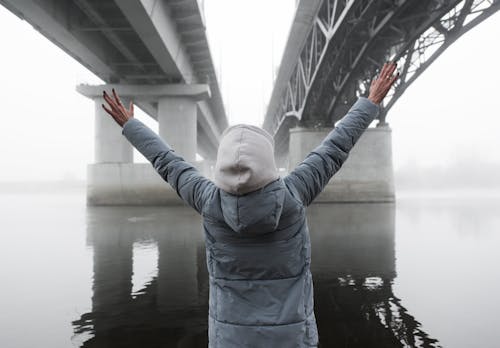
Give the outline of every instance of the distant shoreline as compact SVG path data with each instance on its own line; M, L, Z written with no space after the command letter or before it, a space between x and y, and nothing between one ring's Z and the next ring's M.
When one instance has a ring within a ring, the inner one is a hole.
M492 197L490 198L500 197L500 186L484 187L467 187L463 186L459 187L410 187L403 185L400 186L396 185L396 200L401 199L424 198L445 198L461 197L465 198L486 197ZM61 180L59 181L0 181L0 193L9 194L52 193L56 194L66 192L81 192L85 193L87 182L84 180Z
M396 201L410 199L410 200L419 199L452 199L457 198L473 200L476 199L484 199L488 198L493 199L500 199L500 187L497 186L493 187L471 187L449 188L445 187L441 188L402 188L396 189Z
M86 181L82 180L76 180L72 181L64 180L58 181L0 181L0 193L41 193L67 191L77 191L86 190Z

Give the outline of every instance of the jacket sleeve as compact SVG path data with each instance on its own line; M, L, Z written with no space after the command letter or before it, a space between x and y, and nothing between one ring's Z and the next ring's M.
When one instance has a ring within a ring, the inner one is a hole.
M215 186L209 179L205 177L191 164L175 153L175 151L153 131L138 119L130 118L123 126L122 133L135 148L148 159L160 176L172 186L172 187L183 200L201 214L201 211L206 201L214 190Z
M377 115L380 107L366 98L360 97L350 110L329 134L323 140L320 145L310 152L302 162L291 172L284 179L286 185L293 190L295 195L297 195L305 206L309 205L324 188L327 184L332 176L338 171L347 158L350 151L360 137Z

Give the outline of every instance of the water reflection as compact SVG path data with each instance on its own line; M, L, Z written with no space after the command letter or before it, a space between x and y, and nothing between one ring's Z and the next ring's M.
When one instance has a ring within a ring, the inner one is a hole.
M73 322L74 330L78 337L87 337L82 347L207 347L208 283L201 219L195 212L183 207L87 207L87 242L94 252L92 310ZM437 341L429 337L393 294L392 283L396 276L394 234L394 204L322 204L310 206L308 213L313 255L312 267L315 290L315 307L321 343L320 347L438 347ZM150 267L153 275L141 286L132 283L134 268L139 273L140 267ZM148 261L149 265L136 266L134 248L142 248L158 259Z
M91 338L83 343L83 347L207 347L208 275L206 268L201 220L195 212L183 207L128 207L124 208L108 207L87 207L87 243L94 249L94 268L92 310L73 322L76 334L91 334ZM142 245L147 244L156 244L158 249L157 276L147 283L139 290L132 293L133 248L138 242Z
M405 309L400 300L393 294L392 283L396 276L395 247L395 209L393 204L345 204L331 205L321 204L310 207L308 213L313 255L312 261L315 295L315 309L320 337L321 347L441 347L436 340L431 338L421 329L418 321Z

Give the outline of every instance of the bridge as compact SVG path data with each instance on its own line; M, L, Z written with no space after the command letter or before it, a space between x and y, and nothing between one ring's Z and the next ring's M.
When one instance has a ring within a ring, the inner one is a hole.
M209 177L221 133L228 125L206 35L202 8L197 0L116 0L102 1L80 0L0 0L1 4L31 24L45 36L101 78L106 84L97 86L79 85L76 90L95 101L95 163L89 164L87 176L87 200L89 204L103 205L136 204L165 204L180 203L178 197L160 178L147 163L134 163L132 147L121 134L120 129L101 108L103 89L114 87L127 103L130 99L159 123L159 132L185 159L194 163ZM391 131L386 120L387 113L408 87L458 38L500 9L500 0L298 0L296 12L263 125L275 138L277 161L280 167L293 168L321 141L359 96L367 95L370 80L385 61L396 60L401 70L400 80L384 103L376 126L367 130L351 153L347 161L317 200L331 202L394 202ZM203 162L196 162L196 152L205 158Z
M499 10L500 0L299 0L296 12L263 125L275 138L275 151L279 166L291 169L304 158L309 151L321 141L359 96L367 96L371 79L386 60L396 61L400 69L400 78L394 89L385 100L376 127L368 129L351 152L350 156L342 168L332 179L317 201L364 201L381 202L394 200L394 192L391 143L391 130L386 121L387 113L408 87L452 44L465 33Z
M95 101L95 163L88 164L87 181L87 202L92 205L123 204L166 204L179 202L178 197L154 171L149 163L134 163L132 146L121 133L120 127L100 108L103 102L102 91L114 87L126 102L132 101L159 123L159 134L187 160L193 163L209 177L211 164L215 161L220 135L228 124L206 35L203 11L197 0L168 0L162 1L140 0L101 1L81 0L0 0L0 4L31 24L38 31L103 80L105 84L96 86L82 85L77 86L77 91ZM205 161L196 162L196 152L203 157Z

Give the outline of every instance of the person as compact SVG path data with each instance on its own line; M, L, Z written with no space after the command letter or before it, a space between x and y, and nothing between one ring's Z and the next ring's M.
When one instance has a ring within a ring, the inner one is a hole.
M168 182L181 198L202 215L209 277L209 306L208 325L209 347L316 347L318 343L318 332L314 313L313 286L310 268L311 248L305 210L340 168L358 139L379 113L379 105L398 77L395 63L386 63L371 84L368 98L360 97L338 124L306 158L286 176L280 177L275 165L273 137L260 127L240 124L229 127L223 132L218 149L213 182L199 173L197 169L177 154L171 146L141 122L133 117L133 104L126 109L113 89L113 96L103 93L108 106L102 106L122 128L122 133L134 147L146 157L162 178Z

